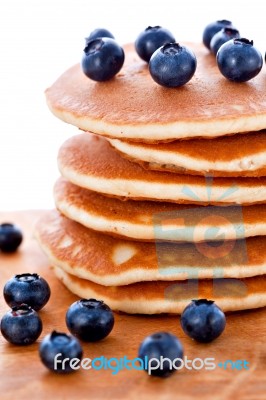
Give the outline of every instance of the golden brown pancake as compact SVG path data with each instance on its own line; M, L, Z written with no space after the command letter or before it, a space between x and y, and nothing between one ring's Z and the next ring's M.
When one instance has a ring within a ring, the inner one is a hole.
M192 299L205 299L214 300L223 311L232 311L256 308L266 306L266 275L238 280L232 279L202 280L179 282L144 282L118 287L113 286L107 287L77 277L66 272L60 268L56 267L53 269L57 276L70 291L82 298L94 298L103 300L114 310L133 314L137 313L146 314L173 313L181 314L185 307L189 304Z
M172 174L156 171L146 171L142 167L123 158L114 150L105 138L87 133L72 137L64 143L59 152L58 159L58 165L61 173L66 179L79 186L104 194L126 198L145 200L167 201L176 203L213 204L221 205L266 203L266 178L220 178L208 179L198 176Z
M169 143L150 144L136 143L114 139L110 139L110 142L115 149L119 151L121 155L132 161L137 162L147 169L166 171L177 173L186 174L223 177L235 177L239 176L248 177L255 177L266 176L266 130L262 131L223 137L208 140L204 139L184 140L180 140Z
M210 278L240 278L266 274L266 237L258 237L235 241L218 242L213 247L211 243L194 244L190 243L183 244L165 243L149 243L128 241L112 237L89 229L67 218L56 211L49 211L39 221L36 227L36 236L42 248L47 255L51 264L61 268L66 272L102 285L109 286L113 285L120 286L142 281L166 281Z
M227 240L231 240L254 236L266 235L266 205L216 207L211 206L182 205L159 202L129 200L125 203L119 199L108 197L92 191L79 187L61 177L56 183L54 189L54 197L57 208L65 215L91 229L116 236L136 240L152 241L157 240L183 242L201 242L207 240L220 241L222 236Z
M89 79L84 75L79 64L74 66L64 73L46 92L47 102L50 109L57 117L84 130L111 137L153 142L196 137L215 137L240 132L255 131L266 128L266 82L264 71L247 83L236 83L226 80L218 70L215 59L202 44L188 43L189 48L195 52L198 63L196 73L189 83L179 88L165 88L158 85L154 82L149 73L147 64L138 58L133 45L128 45L124 47L126 58L124 66L115 78L103 83L96 82Z

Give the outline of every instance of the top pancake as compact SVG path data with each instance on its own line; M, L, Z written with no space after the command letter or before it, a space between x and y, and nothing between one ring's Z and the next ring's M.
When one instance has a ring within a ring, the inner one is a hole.
M151 77L146 63L139 59L132 45L125 45L125 64L117 76L109 81L98 83L87 78L83 73L79 64L74 66L68 70L46 91L47 103L51 110L57 117L82 129L110 137L150 142L167 141L183 138L202 137L216 137L228 134L255 131L266 128L266 101L265 97L266 87L265 71L247 83L236 83L226 80L219 71L216 65L215 57L208 52L203 45L188 43L189 48L195 52L198 63L196 73L189 83L180 88L164 88L155 83Z

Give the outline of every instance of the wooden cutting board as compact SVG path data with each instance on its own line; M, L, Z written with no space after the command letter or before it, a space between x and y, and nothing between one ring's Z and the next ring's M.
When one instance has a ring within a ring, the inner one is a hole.
M6 281L16 273L37 272L49 282L52 293L50 301L40 313L44 327L42 334L37 343L27 347L19 347L8 344L0 335L0 399L20 400L25 399L146 399L222 400L226 399L257 400L266 400L266 309L233 313L227 316L227 326L223 335L211 344L197 344L185 336L181 329L178 316L131 316L123 314L115 314L115 326L109 337L100 342L92 344L83 343L84 357L93 358L101 356L119 358L125 356L132 359L137 357L138 347L144 337L157 331L165 330L177 335L183 343L185 355L190 359L213 357L217 364L229 360L246 360L250 369L232 370L230 366L226 369L218 367L211 371L183 369L164 379L149 377L144 371L124 370L113 376L111 370L81 370L70 375L60 376L48 371L39 360L38 345L42 338L53 329L66 332L65 313L69 305L77 299L54 276L45 257L33 237L33 227L36 220L42 213L38 211L0 213L0 222L14 222L21 226L25 238L18 252L12 255L0 254L0 276L1 292ZM8 309L1 293L0 298L0 315L2 316Z

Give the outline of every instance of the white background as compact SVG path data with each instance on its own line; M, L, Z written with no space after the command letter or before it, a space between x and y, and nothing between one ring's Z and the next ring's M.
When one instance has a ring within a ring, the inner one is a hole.
M171 30L178 41L201 41L202 31L208 23L218 19L228 19L233 21L243 37L254 39L255 43L262 51L266 51L266 25L265 10L262 1L194 0L171 1L167 0L144 0L140 1L124 0L82 0L0 0L0 158L0 211L11 210L53 208L52 189L55 180L58 175L56 161L58 148L68 137L76 133L77 129L58 120L50 114L45 104L44 91L64 70L73 64L80 61L84 44L84 39L95 27L105 27L113 32L116 38L121 44L135 40L137 34L149 25L161 25Z

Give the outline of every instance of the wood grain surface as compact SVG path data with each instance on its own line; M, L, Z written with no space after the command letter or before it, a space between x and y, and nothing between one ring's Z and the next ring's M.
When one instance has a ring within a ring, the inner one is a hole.
M178 336L183 343L185 355L190 359L213 357L217 363L229 360L245 360L249 362L249 370L225 369L218 367L212 371L183 369L164 379L149 377L144 371L124 370L113 376L111 370L80 370L70 375L60 376L48 371L39 360L38 345L42 338L53 329L66 332L65 313L69 305L77 299L55 278L46 258L42 253L33 237L33 226L41 212L35 211L24 212L0 213L0 222L14 222L22 227L25 239L18 252L12 255L0 254L0 275L1 293L4 283L16 273L37 272L49 282L52 293L50 301L40 313L44 326L43 332L37 343L26 347L19 347L8 344L0 335L0 399L85 399L179 399L190 400L194 399L215 400L231 399L238 400L266 400L266 309L233 313L227 316L227 325L224 334L210 345L197 344L185 336L181 329L178 316L130 316L122 314L115 314L115 326L109 337L100 342L92 344L83 343L84 357L92 358L101 356L121 358L125 355L129 358L137 358L138 346L145 336L157 331L169 331ZM1 294L0 299L1 317L8 309Z

